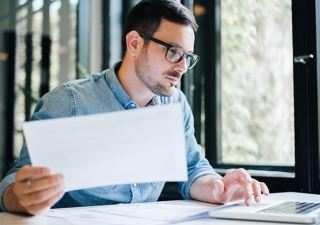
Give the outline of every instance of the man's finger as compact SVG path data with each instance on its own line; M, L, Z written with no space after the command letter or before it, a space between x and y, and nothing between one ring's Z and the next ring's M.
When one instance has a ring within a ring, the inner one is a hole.
M227 202L229 199L229 195L228 197L225 193L225 189L224 184L221 180L214 180L216 181L212 181L214 182L214 186L212 192L213 190L213 195L214 199L218 201L219 202Z
M242 187L244 195L245 204L248 206L251 204L251 200L253 192L252 185L252 183L247 182L247 180L241 178L240 181L240 186Z
M24 166L16 173L15 178L16 182L26 181L31 178L37 179L35 178L38 178L48 176L50 175L50 170L47 168L42 167L38 167Z
M252 180L252 187L255 201L258 202L260 202L261 198L261 189L260 184L257 180L253 179Z
M33 205L38 205L43 203L49 200L61 192L65 191L64 190L64 185L62 184L58 184L58 185L42 191L31 193L33 194L22 195L20 198L20 204L26 208Z
M54 175L39 179L35 180L34 180L29 186L27 182L23 182L23 184L22 186L25 194L42 191L43 190L51 188L58 185L63 185L64 183L64 178L62 174L57 174L55 175Z
M269 190L267 186L264 182L260 182L259 184L260 184L261 191L262 191L264 195L268 196L269 194Z
M64 194L64 191L60 191L55 195L53 196L49 199L44 202L43 202L39 204L34 205L27 207L27 211L31 214L34 215L38 215L43 214L49 211L52 206L61 199Z
M24 181L19 183L18 182L15 188L15 192L17 195L28 194L35 192L37 192L59 185L63 184L63 175L59 174L55 175L49 176L46 177L34 180L29 184L28 185L28 181Z
M246 170L245 170L241 168L240 169L236 169L229 172L222 178L223 183L230 185L240 185L240 183L244 181L248 183L251 183L251 177Z

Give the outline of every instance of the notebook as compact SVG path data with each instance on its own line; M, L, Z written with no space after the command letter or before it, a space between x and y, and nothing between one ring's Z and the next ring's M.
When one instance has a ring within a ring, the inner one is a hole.
M311 224L315 223L320 222L320 203L318 202L297 201L287 200L277 200L265 198L259 203L252 202L248 208L244 203L240 203L230 206L208 212L210 217L226 219L251 220L260 221L281 222L294 223L298 223Z

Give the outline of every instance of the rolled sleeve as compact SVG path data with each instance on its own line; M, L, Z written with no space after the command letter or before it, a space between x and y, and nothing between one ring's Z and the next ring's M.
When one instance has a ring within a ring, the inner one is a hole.
M4 192L8 186L15 182L15 173L12 173L8 175L1 181L0 186L0 193L2 197ZM4 206L3 203L2 198L1 196L0 206L0 210L3 212L7 212L7 211Z
M202 155L201 151L201 147L198 143L194 135L194 121L191 109L184 97L181 101L182 104L184 115L185 130L186 140L187 156L188 176L188 180L185 182L179 182L179 189L181 194L184 199L191 199L190 190L191 186L195 180L206 175L212 175L216 177L221 178L219 174L215 172L210 164L206 158Z
M192 199L190 195L190 188L194 181L201 177L208 175L212 175L216 177L221 178L221 176L213 170L212 166L209 163L207 159L202 156L201 152L201 148L197 143L194 137L193 136L192 145L191 142L188 148L188 180L185 182L180 182L179 185L179 189L181 194L184 199Z

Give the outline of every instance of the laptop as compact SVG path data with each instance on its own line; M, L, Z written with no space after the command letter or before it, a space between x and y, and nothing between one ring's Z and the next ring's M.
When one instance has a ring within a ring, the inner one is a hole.
M249 207L243 203L239 203L219 209L215 210L209 212L209 216L212 217L222 219L252 220L257 221L282 222L293 223L313 224L319 222L320 222L320 203L318 202L303 201L281 200L270 199L266 198L262 198L262 200L260 203L252 202Z

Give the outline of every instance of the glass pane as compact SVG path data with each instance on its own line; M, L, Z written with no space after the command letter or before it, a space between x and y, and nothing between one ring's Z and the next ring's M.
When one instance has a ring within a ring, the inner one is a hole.
M41 85L41 68L42 52L41 43L42 39L43 17L43 11L39 11L34 14L33 13L32 24L32 40L33 44L32 53L32 80L31 84L32 96L32 105L30 111L30 113L32 113L40 97L40 92L39 88Z
M18 0L17 2L19 7L19 5L23 5L28 2L27 1L27 0Z
M222 143L221 162L231 164L253 164L294 165L294 137L293 92L292 31L291 0L221 0L221 52L222 72L221 77L222 87Z
M49 39L51 44L50 49L50 73L49 88L52 89L58 85L76 77L76 50L77 0L64 1L62 2L58 0L52 1L46 1L50 11L45 10L44 4L43 0L36 1L25 1L19 1L19 4L29 3L26 6L13 8L11 13L15 15L16 52L15 61L16 66L15 83L15 98L14 115L14 156L18 158L23 141L22 123L27 120L34 109L36 104L41 96L40 89L43 82L40 75L44 72L42 66L43 57L42 46L44 38ZM0 52L0 57L5 58L5 54ZM29 75L31 72L31 77L26 74L29 67ZM30 53L27 56L27 45ZM1 29L8 29L5 27L0 26ZM47 29L47 33L44 29Z
M32 7L34 12L40 10L43 6L43 0L33 0L32 3Z
M16 96L15 101L15 107L14 130L14 155L17 156L20 151L23 141L22 128L22 124L25 120L25 111L24 104L25 98L24 91L26 76L25 64L26 62L26 46L27 24L27 19L25 18L21 19L20 17L22 11L27 15L28 9L23 7L17 14L17 20L20 19L16 24L16 44L19 49L16 53L16 63L15 86Z
M50 35L52 43L51 51L50 84L50 89L54 88L60 84L76 78L76 41L77 9L77 1L74 0L69 2L67 1L56 1L50 4Z
M51 51L51 56L50 79L50 83L51 87L56 87L59 83L60 63L59 65L60 59L60 55L59 51L61 46L60 45L60 35L61 37L60 28L60 21L61 19L59 14L59 10L61 7L61 1L56 1L52 3L51 2L49 11L50 13L50 37L52 42ZM62 48L65 53L65 49L63 45Z

